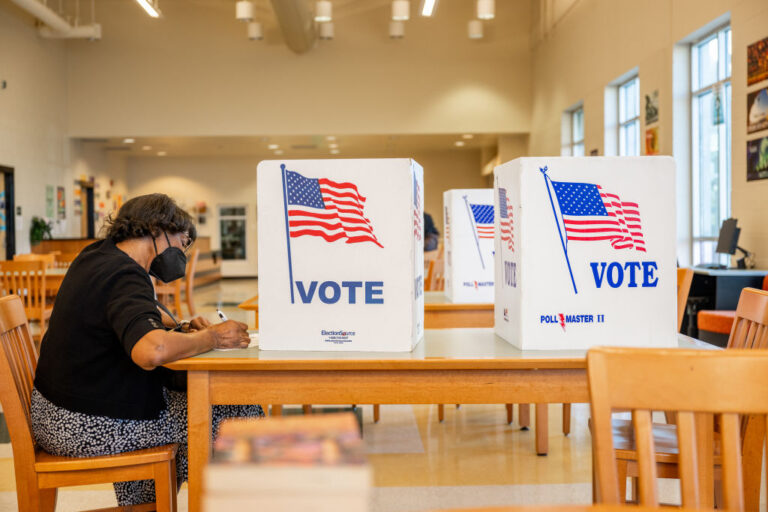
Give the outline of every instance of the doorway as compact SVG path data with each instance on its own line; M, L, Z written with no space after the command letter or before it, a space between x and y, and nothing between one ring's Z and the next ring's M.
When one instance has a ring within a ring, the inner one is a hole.
M15 232L15 205L14 182L14 168L4 166L0 166L0 207L0 236L2 246L1 250L4 252L6 260L11 260L16 253Z
M80 186L80 197L82 202L81 225L81 238L94 239L95 237L95 221L94 198L94 184L88 181L76 181L75 184Z

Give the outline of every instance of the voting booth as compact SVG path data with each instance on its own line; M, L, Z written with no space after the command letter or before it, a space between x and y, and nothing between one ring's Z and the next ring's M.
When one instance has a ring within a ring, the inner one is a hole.
M675 167L672 157L544 157L516 159L494 168L496 240L495 331L501 338L522 349L584 349L598 345L676 347L676 258Z
M411 159L307 160L262 161L257 168L259 310L259 342L261 350L362 351L411 351L423 337L424 300L423 295L423 168Z
M444 216L445 294L450 301L457 303L492 303L494 299L494 224L493 189L456 189L446 191L443 196Z

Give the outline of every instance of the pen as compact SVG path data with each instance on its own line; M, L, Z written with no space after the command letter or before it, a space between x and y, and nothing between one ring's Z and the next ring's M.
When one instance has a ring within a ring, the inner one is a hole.
M224 313L221 310L217 309L216 311L218 316L222 322L227 321L228 319Z

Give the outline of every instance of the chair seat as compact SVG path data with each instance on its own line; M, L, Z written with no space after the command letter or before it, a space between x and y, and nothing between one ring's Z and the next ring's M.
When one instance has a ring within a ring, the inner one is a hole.
M733 310L703 310L698 312L697 317L697 323L698 329L723 334L730 334L731 329L737 312Z
M677 464L679 455L676 425L653 423L653 431L655 455L655 462ZM613 441L617 459L623 460L636 461L637 457L636 445L631 420L623 419L612 419ZM720 464L720 447L719 436L715 433L715 443L714 460L715 464Z
M36 455L35 470L40 473L47 472L75 471L115 467L162 462L175 458L179 445L174 443L166 445L112 455L83 458L56 456L38 449Z

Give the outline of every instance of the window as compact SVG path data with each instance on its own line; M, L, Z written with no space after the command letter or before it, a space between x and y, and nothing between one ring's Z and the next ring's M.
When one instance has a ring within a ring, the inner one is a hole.
M564 156L584 156L584 131L583 118L584 116L583 107L580 106L571 110L568 110L563 113L562 136L562 143L561 154Z
M223 260L247 260L246 247L246 225L247 219L245 206L223 206L219 208L220 230L220 238L222 257Z
M622 83L618 87L618 128L619 150L618 154L621 156L638 156L640 153L640 147L639 84L639 78L636 76Z
M721 223L730 216L731 108L731 31L728 26L711 33L691 46L691 87L692 191L693 263L728 263L728 257L714 253Z

